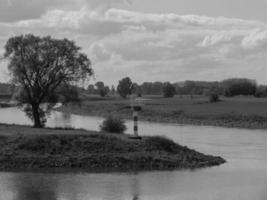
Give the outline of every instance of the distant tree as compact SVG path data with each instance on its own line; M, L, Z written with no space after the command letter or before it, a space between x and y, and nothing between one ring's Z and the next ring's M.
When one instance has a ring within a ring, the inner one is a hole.
M196 91L196 83L193 81L186 81L184 87L184 91L185 89L186 93L191 95L195 93L193 92Z
M163 85L165 85L161 82L154 82L153 84L152 82L151 94L158 95L162 94Z
M102 97L103 97L107 96L110 91L109 87L107 86L105 86L104 82L100 81L95 84L96 88L96 92Z
M61 85L57 90L56 99L55 103L58 102L63 102L61 103L65 104L69 102L78 102L80 101L79 94L81 93L77 87L70 85Z
M141 86L141 90L143 94L148 94L146 95L152 94L152 90L153 84L152 82L144 82Z
M224 95L230 97L240 95L255 95L255 94L257 90L257 85L256 81L248 79L226 79L228 80L224 80L221 84L224 89Z
M87 89L88 93L91 94L95 94L96 93L95 90L95 86L91 84L90 84Z
M133 90L132 84L133 86L131 79L128 77L126 77L119 81L119 83L117 87L117 91L120 96L124 98L125 98L132 93L132 88Z
M6 44L4 57L9 60L8 68L12 76L13 83L20 88L17 98L21 103L26 104L25 112L30 116L34 123L34 127L43 127L45 122L45 115L47 111L41 105L46 102L46 108L50 108L54 103L59 101L59 89L66 86L72 85L75 83L88 79L93 73L90 60L88 59L86 55L80 52L80 48L74 42L67 39L54 39L49 36L45 37L40 37L29 34L27 35L16 36L9 39ZM69 93L64 91L64 95Z
M258 98L265 97L267 97L267 86L261 85L257 88L257 90L254 96Z
M178 95L182 95L185 94L184 88L183 85L182 87L180 83L176 83L174 84L173 84L175 88L176 92Z
M163 96L166 98L174 97L175 93L176 93L175 88L171 83L168 82L164 84L163 89Z
M103 97L107 96L110 91L110 90L108 86L104 86L104 87L98 90L100 96Z
M96 89L99 90L105 87L104 83L101 81L99 81L95 83Z
M219 82L215 82L197 81L187 81L183 82L178 82L174 84L176 91L177 94L182 95L208 95L211 88L218 88L218 94L223 94L223 90L219 87Z
M140 87L137 83L133 83L132 86L132 93L138 95L136 96L141 97L142 96L142 92L141 85Z
M110 91L112 95L115 95L116 94L116 90L114 85L112 85L111 90L112 91Z

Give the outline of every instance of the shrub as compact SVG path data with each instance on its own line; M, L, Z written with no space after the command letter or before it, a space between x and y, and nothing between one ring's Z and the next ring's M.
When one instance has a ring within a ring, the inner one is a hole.
M211 93L209 96L209 100L211 103L215 103L219 101L219 95L216 93Z
M126 129L125 121L122 119L114 116L110 116L106 118L100 126L101 131L112 133L124 133L124 132Z

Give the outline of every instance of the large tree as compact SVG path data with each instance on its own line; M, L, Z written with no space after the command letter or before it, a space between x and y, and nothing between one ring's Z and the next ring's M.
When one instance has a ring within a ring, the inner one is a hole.
M133 88L133 84L130 78L128 77L126 77L119 81L119 83L117 87L117 91L120 96L124 98L125 98L132 93Z
M55 39L49 36L45 37L40 37L29 34L27 35L16 36L9 39L6 44L4 57L9 60L8 68L12 77L12 81L20 88L18 98L19 101L27 106L26 112L31 116L34 123L34 127L42 127L44 124L42 120L44 114L42 110L42 104L45 103L48 105L59 101L59 95L62 94L62 87L65 90L76 83L87 80L93 73L91 66L91 62L85 54L80 52L81 48L77 46L74 42L67 39Z

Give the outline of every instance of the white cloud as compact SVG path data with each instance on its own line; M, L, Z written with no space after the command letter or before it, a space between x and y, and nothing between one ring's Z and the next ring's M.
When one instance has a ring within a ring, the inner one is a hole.
M219 44L231 42L231 41L233 37L233 36L228 33L220 33L220 32L215 34L209 35L207 35L204 39L199 45L203 47L207 47L216 45L216 44L218 45Z
M245 48L251 49L252 48L256 48L262 46L263 46L267 47L267 30L257 30L250 33L250 34L245 37L244 38L242 42L242 46Z
M80 0L74 6L73 1L69 0L63 9L57 6L57 1L47 5L40 16L36 16L30 19L13 22L0 22L0 48L4 46L4 42L9 36L26 33L32 33L40 35L45 35L49 34L56 37L66 37L75 40L80 45L93 61L97 78L105 80L110 83L115 82L124 76L131 76L135 81L158 80L163 80L177 81L187 79L221 79L234 75L250 76L247 69L254 67L256 58L258 69L263 69L266 60L263 55L267 52L267 25L261 22L238 19L231 19L222 17L216 18L193 15L161 14L148 14L112 8L114 4L124 2L119 0L107 0L103 1L95 0L86 1Z
M129 1L124 0L44 0L27 0L27 2L20 0L0 0L0 21L7 22L13 22L23 20L40 18L39 17L51 9L72 10L78 10L83 7L87 7L88 9L93 10L104 11L114 5L127 2Z

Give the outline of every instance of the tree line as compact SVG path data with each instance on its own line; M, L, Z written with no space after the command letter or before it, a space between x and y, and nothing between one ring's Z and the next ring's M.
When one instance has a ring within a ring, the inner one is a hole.
M253 96L258 97L267 97L267 86L262 85L258 85L256 81L251 79L243 78L233 78L220 81L209 82L205 81L188 81L172 83L168 82L145 82L141 84L136 83L132 82L130 78L127 77L120 80L117 87L113 86L110 88L103 83L105 82L98 82L94 85L89 85L87 92L90 94L98 94L101 96L113 95L117 93L124 98L128 95L135 94L139 96L146 95L162 95L165 97L171 97L175 95L208 95L213 94L222 95L227 97L231 97L239 95Z

